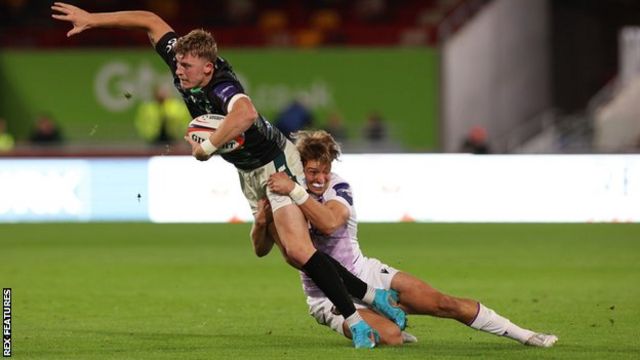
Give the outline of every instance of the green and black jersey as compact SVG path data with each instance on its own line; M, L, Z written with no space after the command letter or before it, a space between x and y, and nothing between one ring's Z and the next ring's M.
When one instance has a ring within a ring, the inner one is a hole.
M174 47L178 36L173 32L169 32L162 37L156 45L156 51L170 68L174 79L174 85L181 94L192 117L208 114L214 114L227 115L228 107L234 97L244 95L244 89L234 73L230 64L220 57L216 60L213 78L207 85L201 88L185 90L181 88L179 79L176 74L177 62L175 58ZM245 141L242 147L232 152L220 155L227 161L242 170L252 170L260 167L270 162L283 152L287 140L285 136L276 128L271 125L263 116L259 115L251 127L244 132Z

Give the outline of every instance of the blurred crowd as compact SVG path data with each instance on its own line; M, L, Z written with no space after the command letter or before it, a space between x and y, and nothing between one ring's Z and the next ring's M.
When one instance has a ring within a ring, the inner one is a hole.
M447 28L455 29L465 16L472 16L475 4L489 3L489 0L464 1L460 0L243 0L104 0L93 2L69 1L91 11L107 11L145 9L159 14L181 34L199 26L212 31L225 49L239 46L264 47L272 46L309 48L327 46L362 46L437 45ZM145 33L115 30L86 32L82 36L67 38L68 24L51 20L51 1L29 0L0 0L0 48L12 50L81 47L114 47L133 46L148 47L149 41ZM365 114L346 116L336 109L310 109L303 99L290 99L291 103L269 118L285 133L308 128L324 128L343 143L363 151L394 151L398 148L395 133L396 120L372 108ZM637 151L640 147L637 98L640 90L609 91L607 85L597 96L605 102L591 116L594 124L585 116L577 135L578 145L594 143L600 151ZM63 127L67 124L66 119L54 119L45 113L53 109L36 109L23 119L0 108L0 152L12 150L17 144L60 144L73 141L74 132L68 129L65 140ZM151 145L180 142L181 127L189 118L179 101L166 96L166 90L158 89L156 100L141 105L131 123L139 138ZM621 0L610 2L583 0L551 2L552 20L558 23L569 20L578 28L583 25L581 13L590 14L596 20L596 13L611 10L616 14L599 21L593 33L615 34L619 26L637 24L639 6L637 0ZM594 73L594 77L576 76L570 71L555 71L556 106L579 109L579 105L591 96L593 86L585 86L614 69L615 57L591 59L593 63L601 63L600 71L575 72L579 75ZM455 151L478 154L496 153L505 150L495 140L506 133L492 127L471 126L460 129L454 141ZM563 31L558 41L552 43L553 48L560 51L554 57L557 69L567 69L571 61L569 53L583 48L601 50L605 44L614 44L613 37L600 36L608 41L587 41L575 44L576 39L563 37L571 32ZM635 56L634 61L626 61L636 70L640 45L640 30L630 29L637 32L638 39L627 53ZM570 151L568 136L562 135L556 142ZM576 55L581 59L592 57L582 50ZM568 96L577 92L569 89L577 89L581 97ZM475 119L485 126L488 119ZM587 79L576 85L574 79ZM598 55L612 51L597 51ZM27 133L27 122L32 131Z
M219 43L227 47L247 46L306 47L345 45L385 46L434 44L437 24L461 1L455 0L216 0L205 1L185 0L105 0L90 3L73 0L62 0L94 12L125 10L147 10L157 13L181 35L198 26L214 32ZM0 0L0 47L11 49L86 47L99 47L148 46L148 38L142 33L115 30L87 32L78 37L67 38L68 25L51 19L51 2L35 0ZM292 99L291 103L283 108L271 120L286 133L308 128L325 128L347 147L376 150L396 149L393 132L383 115L373 109L362 119L348 119L337 109L327 114L316 114L316 109L309 109L302 99ZM132 121L137 137L150 146L181 143L181 129L190 119L179 100L166 95L166 89L156 89L155 99L140 104ZM49 114L37 114L29 121L30 133L20 132L19 138L12 134L16 119L0 120L0 151L7 151L23 144L31 146L67 145L74 142L64 137L65 119L53 119Z
M215 31L217 39L226 46L287 46L310 47L328 45L413 45L434 44L437 36L436 25L461 2L457 0L310 0L306 1L288 0L216 0L206 1L184 0L103 0L89 4L76 1L68 2L78 4L92 11L105 11L143 9L155 12L165 19L181 33L200 26ZM61 46L103 45L107 46L146 45L147 38L115 34L110 31L108 35L97 33L70 41L64 40L65 24L50 21L50 2L31 0L0 0L0 45L17 47L42 46L56 47Z
M26 143L30 146L45 147L61 145L64 143L64 139L62 131L54 119L48 114L39 114L35 119L33 123L28 137L24 143ZM0 117L0 154L11 152L19 142L9 129L8 123L6 119Z
M313 129L323 129L332 135L337 142L341 144L343 150L358 152L396 152L404 150L398 141L389 129L390 125L379 112L374 110L370 111L364 120L353 119L348 123L359 126L351 129L345 124L342 113L335 109L327 114L326 118L317 119L313 112L308 106L307 101L303 99L295 99L280 112L274 120L274 125L284 134L292 140L295 131Z
M352 119L347 126L340 110L333 110L321 118L300 99L295 99L281 110L272 123L291 139L297 130L323 129L332 134L346 151L363 152L396 152L404 150L391 130L393 122L387 121L378 111L372 111L363 119ZM166 88L158 87L152 100L139 103L132 125L140 142L138 147L145 144L149 150L173 148L180 152L188 150L183 140L184 132L191 118L181 99L169 95ZM49 114L41 113L36 116L31 123L29 132L26 137L18 138L13 134L6 119L0 117L0 155L10 153L20 146L24 149L60 149L69 145L73 147L74 142L65 138L61 124Z

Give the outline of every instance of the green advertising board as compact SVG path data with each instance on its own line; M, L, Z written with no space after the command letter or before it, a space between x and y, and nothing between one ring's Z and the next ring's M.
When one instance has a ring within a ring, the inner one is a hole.
M417 48L377 49L344 49L308 50L276 49L228 50L221 53L233 66L259 111L271 121L293 99L305 96L315 115L315 127L322 127L330 113L338 111L342 116L351 138L358 139L368 114L375 111L382 115L396 141L409 151L432 151L438 149L438 50ZM51 114L60 124L69 141L88 143L140 141L133 125L136 107L143 101L151 100L153 91L158 84L171 83L171 77L167 67L152 50L96 49L92 50L36 51L0 51L0 87L4 95L0 99L0 116L9 120L10 128L20 140L26 137L36 116L41 113Z

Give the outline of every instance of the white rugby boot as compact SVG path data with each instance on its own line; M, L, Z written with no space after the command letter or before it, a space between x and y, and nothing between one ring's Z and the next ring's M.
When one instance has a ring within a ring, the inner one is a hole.
M557 336L550 334L536 333L529 338L525 343L525 345L531 346L548 348L553 346L558 340Z

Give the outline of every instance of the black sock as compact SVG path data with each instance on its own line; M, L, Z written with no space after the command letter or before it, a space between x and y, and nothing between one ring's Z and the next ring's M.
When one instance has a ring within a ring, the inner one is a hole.
M361 300L363 299L366 293L368 285L349 271L340 263L335 259L326 253L325 256L329 259L336 269L350 295Z
M356 310L352 300L349 295L336 269L329 260L327 255L317 250L302 268L305 272L324 293L332 302L344 317L345 319L354 314Z

